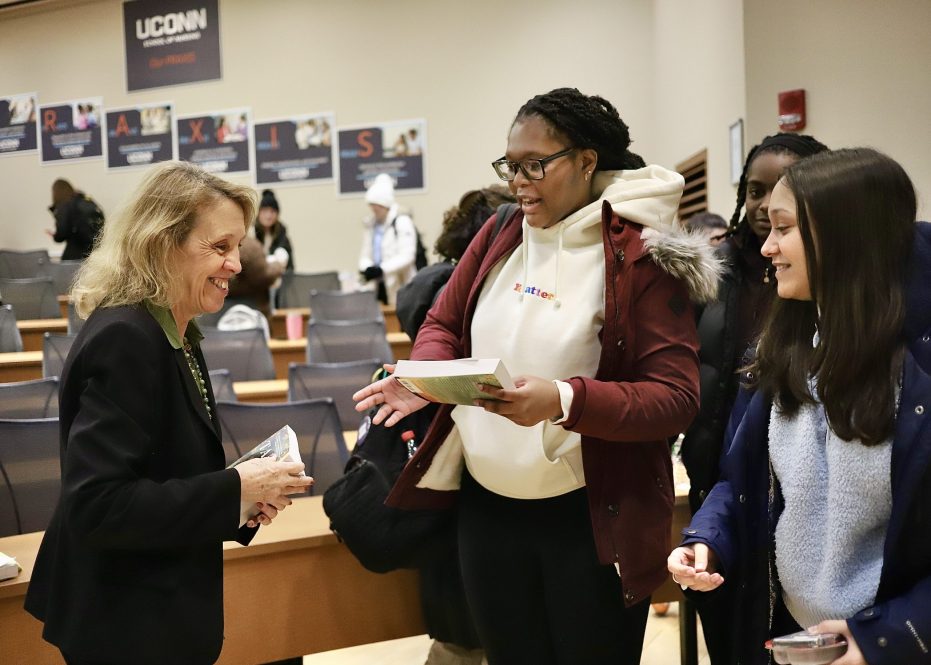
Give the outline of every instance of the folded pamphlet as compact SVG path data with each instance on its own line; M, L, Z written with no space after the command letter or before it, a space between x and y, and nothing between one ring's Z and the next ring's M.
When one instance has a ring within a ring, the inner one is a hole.
M515 385L502 361L498 359L483 359L467 358L442 361L419 361L399 360L396 364L394 376L404 387L421 397L433 402L453 404L472 405L476 399L495 399L477 389L477 384L484 384L511 390L515 389Z
M271 458L278 461L302 462L297 437L291 426L286 425L277 431L227 467L232 468L248 460L262 458ZM241 502L240 526L244 525L248 520L258 514L259 511L255 503Z
M14 558L1 552L0 553L0 581L15 578L21 572L21 568Z

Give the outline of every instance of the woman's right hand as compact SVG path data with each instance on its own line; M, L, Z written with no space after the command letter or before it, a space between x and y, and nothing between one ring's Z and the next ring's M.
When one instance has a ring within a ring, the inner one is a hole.
M715 552L703 543L697 543L693 546L689 545L676 548L669 556L667 560L667 567L671 574L674 582L680 585L684 589L689 588L696 591L712 591L724 583L724 577L717 572L717 564Z
M284 507L291 502L284 499L287 495L303 492L315 482L311 477L303 475L304 465L298 462L280 462L267 458L260 458L246 461L234 467L240 475L241 487L241 502L268 504Z
M355 407L356 411L363 412L377 405L382 405L372 420L373 424L379 425L384 421L385 427L391 427L406 416L426 406L429 402L419 397L402 386L392 375L369 385L355 393L352 397L357 403ZM387 364L383 366L387 372L393 372L395 366Z

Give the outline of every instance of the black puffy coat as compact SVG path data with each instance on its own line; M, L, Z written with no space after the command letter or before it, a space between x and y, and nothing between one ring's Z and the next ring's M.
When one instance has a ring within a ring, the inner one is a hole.
M719 247L718 252L726 267L719 284L717 300L705 306L698 319L701 401L699 414L686 432L681 449L682 458L690 479L690 507L694 514L718 479L723 440L730 413L735 401L739 387L738 372L747 349L756 339L775 291L775 280L765 281L767 263L760 253L760 243L746 224Z

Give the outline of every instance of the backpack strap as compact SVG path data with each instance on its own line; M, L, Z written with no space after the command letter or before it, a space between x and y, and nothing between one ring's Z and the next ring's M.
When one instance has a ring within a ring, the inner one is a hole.
M496 218L494 228L491 237L490 242L494 241L501 229L508 220L516 211L519 207L517 203L506 203L498 206L496 213Z

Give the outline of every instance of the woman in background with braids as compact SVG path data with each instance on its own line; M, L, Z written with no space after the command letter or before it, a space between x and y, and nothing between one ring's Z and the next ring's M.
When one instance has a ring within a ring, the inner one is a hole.
M672 472L666 438L685 430L698 409L697 341L690 298L713 298L718 276L711 248L703 238L688 236L673 222L684 183L681 176L631 154L629 131L610 101L566 88L533 97L520 109L509 131L506 153L492 164L521 205L494 236L495 222L486 223L467 250L419 332L411 354L414 360L442 360L468 357L501 358L514 378L515 390L480 387L488 397L468 406L442 405L426 437L394 487L387 503L406 509L449 506L458 495L459 551L466 594L489 665L632 665L639 663L650 595L663 582L673 500ZM381 406L373 421L391 425L427 404L389 376L356 393L359 410Z
M701 406L699 414L686 433L682 446L682 459L690 478L690 506L694 515L718 479L725 428L739 388L738 371L749 345L756 339L775 293L775 281L770 277L771 263L761 255L760 248L771 230L768 215L770 194L786 168L802 158L828 149L811 136L781 133L766 137L749 151L739 182L737 204L729 225L728 236L718 250L726 268L719 285L718 299L703 309L698 325L701 365ZM715 665L731 662L727 655L731 628L727 622L718 620L714 607L701 607L702 626L711 661Z

